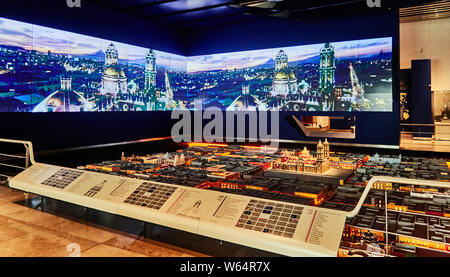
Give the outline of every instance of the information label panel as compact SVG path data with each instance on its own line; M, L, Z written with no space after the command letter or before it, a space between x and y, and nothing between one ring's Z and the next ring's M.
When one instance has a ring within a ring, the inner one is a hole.
M35 164L10 180L10 187L96 209L214 238L289 256L336 256L345 222L346 216L345 212L300 205L220 192L174 185L66 168L43 164Z

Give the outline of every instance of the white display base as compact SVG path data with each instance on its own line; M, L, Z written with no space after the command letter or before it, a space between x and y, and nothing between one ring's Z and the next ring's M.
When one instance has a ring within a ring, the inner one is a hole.
M338 249L346 217L346 212L282 202L220 192L161 183L60 167L46 164L36 163L10 180L10 187L24 191L107 212L169 227L209 237L288 256L337 256Z

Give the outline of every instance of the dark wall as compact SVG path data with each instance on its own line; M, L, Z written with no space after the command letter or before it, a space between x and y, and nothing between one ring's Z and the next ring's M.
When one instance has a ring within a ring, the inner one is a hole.
M220 27L202 28L194 32L190 33L186 40L185 45L187 56L210 54L238 51L263 49L270 48L294 46L319 43L372 38L393 36L398 28L398 24L395 18L397 13L388 12L377 14L367 14L363 16L357 16L342 18L336 18L336 16L328 20L311 20L305 21L289 19L283 19L271 17L262 17L252 16L245 19L237 17L235 23Z
M398 82L399 60L399 34L398 11L387 11L382 13L340 18L333 17L328 20L290 20L274 18L253 17L253 19L237 20L234 24L221 27L203 28L191 34L186 42L186 50L188 55L196 55L260 49L291 46L338 41L385 37L393 37L393 112L356 112L352 113L320 112L283 112L280 118L280 135L281 139L298 140L309 140L293 128L284 118L290 114L298 116L305 115L356 115L356 140L331 139L330 141L366 144L391 145L399 145L399 87Z
M156 112L91 112L81 113L77 112L57 113L0 113L2 121L0 132L0 137L13 139L28 140L32 141L36 151L56 149L70 147L92 145L134 140L146 138L169 136L171 131L170 112L158 111Z
M65 0L16 0L12 1L2 1L0 8L0 17L11 19L58 29L106 39L167 52L175 54L184 54L184 42L181 35L178 31L167 26L161 26L153 24L149 21L138 18L126 13L108 8L103 7L89 1L82 1L82 8L68 8Z
M419 124L429 124L433 123L433 116L431 98L431 60L427 59L422 60L411 60L411 122Z
M433 122L432 100L431 89L431 59L426 59L422 60L411 60L411 93L410 97L411 101L411 123L416 124L432 124ZM412 135L415 137L431 137L433 132L433 127L429 126L418 126L414 128L415 133ZM427 132L427 134L421 134L421 132Z
M324 42L392 36L394 37L393 54L394 58L393 67L394 93L393 112L343 113L357 116L357 139L349 142L398 145L399 140L398 81L397 75L399 66L398 57L398 20L396 12L349 18L304 22L267 18L247 17L244 21L240 20L234 23L208 29L202 28L181 33L166 26L157 26L118 11L103 9L84 0L82 9L68 9L64 1L32 1L16 0L3 3L0 12L0 17L4 17L60 29L156 49L186 56L193 55L259 49ZM113 142L152 137L169 136L173 122L170 118L170 112L122 112L116 113L107 112L103 113L54 113L42 114L20 113L1 113L2 123L0 137L4 137L30 140L34 142L36 149L48 149ZM303 115L295 112L280 115L281 139L304 139L283 117L288 114ZM314 113L326 115L338 115L334 113Z

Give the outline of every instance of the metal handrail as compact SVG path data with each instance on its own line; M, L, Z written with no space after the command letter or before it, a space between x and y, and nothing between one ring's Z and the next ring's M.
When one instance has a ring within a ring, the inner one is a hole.
M450 123L445 123L437 121L433 122L435 123L430 123L426 124L422 123L400 123L400 126L427 126L432 127L436 125L437 124L441 126L450 126Z
M359 212L365 201L367 197L369 192L373 186L374 183L379 182L388 182L393 183L414 185L427 186L442 188L450 188L450 182L433 181L414 179L404 178L385 176L375 176L370 179L365 188L357 204L353 210L347 213L347 218L352 218L356 216ZM384 205L385 213L385 243L386 247L385 252L385 257L388 257L388 247L389 243L388 239L389 231L388 210L387 206L388 206L387 190L385 188L384 195L385 201Z
M432 135L436 133L434 132L430 132L414 131L400 131L401 134L416 134L414 133L424 134L422 135L427 134Z
M423 124L425 123L400 123L400 126L429 126L431 127L436 125L433 123ZM444 123L442 124L446 124L448 123Z
M2 156L14 158L20 158L25 159L25 166L23 167L15 165L10 164L0 163L1 166L11 167L14 168L25 169L29 167L31 162L31 165L35 164L33 145L30 141L17 140L0 138L0 143L5 143L22 144L25 148L25 156L8 154L4 153L0 153L0 156ZM12 176L6 176L8 175L1 174L0 176L8 178Z
M425 186L429 186L442 188L446 188L450 189L450 182L434 181L404 178L385 176L373 176L369 181L365 187L360 199L357 204L353 210L347 213L347 218L352 218L358 214L368 194L374 183L379 182L386 182L404 184L416 185Z

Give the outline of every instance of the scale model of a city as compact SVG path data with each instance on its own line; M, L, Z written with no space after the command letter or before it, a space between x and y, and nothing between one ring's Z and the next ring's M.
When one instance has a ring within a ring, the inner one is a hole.
M254 146L200 143L191 143L185 148L173 152L140 156L123 154L120 160L108 161L78 167L81 169L131 177L159 182L246 195L258 198L349 211L353 209L358 201L367 182L373 175L384 175L443 181L450 181L449 168L445 160L392 155L371 155L336 152L331 152L329 144L326 140L317 142L315 150L308 150L308 146L298 149L281 149L274 153L267 153L262 148ZM375 183L360 212L356 217L347 220L342 237L340 251L341 256L356 255L360 249L369 256L381 254L373 249L374 245L394 256L450 256L450 191L436 188L390 183ZM389 245L385 245L385 230L384 191L388 192Z

